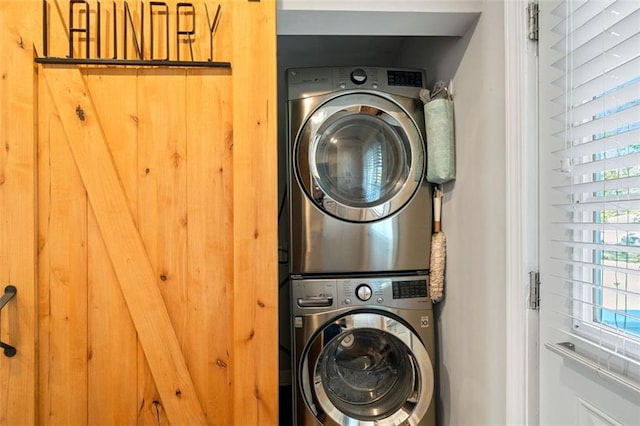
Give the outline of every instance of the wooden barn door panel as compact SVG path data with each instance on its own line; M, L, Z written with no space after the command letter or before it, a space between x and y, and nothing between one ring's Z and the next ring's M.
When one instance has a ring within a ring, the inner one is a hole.
M1 337L17 344L21 355L10 360L0 356L0 424L277 424L277 246L275 91L275 2L222 1L222 16L214 45L214 60L231 60L234 69L132 68L33 66L34 46L41 43L41 2L0 1L0 73L0 202L0 278L18 286L20 295L3 311ZM67 0L50 1L51 42L65 34ZM193 52L201 58L203 46L196 45ZM138 1L128 3L136 15ZM207 1L212 16L217 5Z
M80 70L52 67L42 69L53 102L60 118L70 148L86 189L88 198L117 277L160 396L163 408L172 424L192 424L205 423L205 419L175 333L159 288L157 278L132 215L100 123L99 118Z
M70 134L82 139L82 146L91 151L90 179L108 188L108 181L100 177L95 141L98 130L87 130L84 125L102 127L103 139L121 190L121 215L125 204L140 235L149 266L152 270L204 412L209 415L209 422L231 417L229 297L233 282L233 250L231 77L228 70L167 71L85 70L78 85L54 88L50 96L48 83L81 71L47 68L41 70L40 119L40 155L41 307L41 322L46 336L62 335L57 344L67 345L75 339L74 353L64 353L48 338L40 349L41 369L44 373L62 366L61 373L40 375L40 413L45 423L64 423L163 424L171 420L141 348L137 357L136 331L99 225L100 213L87 199L84 185L66 136ZM73 285L84 288L73 298L53 294L59 285L51 282L51 259L63 252L69 263L58 268L58 274L74 274ZM82 395L76 408L55 390L67 388ZM74 234L82 253L75 255L63 246ZM85 215L83 226L68 233L56 230L70 228L76 215ZM83 378L74 382L67 367L78 361L85 364L72 371ZM66 329L57 323L51 306L67 319ZM89 89L76 96L72 89L82 83ZM72 111L58 115L55 111L69 102ZM79 122L80 131L63 121L70 118ZM78 336L85 336L86 360ZM74 272L72 262L87 263ZM101 197L111 191L100 187ZM64 213L51 216L52 208ZM125 244L118 249L127 252Z

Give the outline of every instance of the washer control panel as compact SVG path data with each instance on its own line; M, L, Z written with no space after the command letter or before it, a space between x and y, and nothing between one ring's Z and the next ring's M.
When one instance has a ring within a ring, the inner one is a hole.
M293 310L298 313L328 311L349 307L367 307L382 306L391 308L414 309L432 309L431 301L428 296L429 275L420 275L418 276L394 277L381 277L326 279L291 279L291 291Z
M351 279L347 278L336 281L336 287L337 307L354 306L383 306L409 309L414 308L425 308L425 304L432 305L428 295L428 276L410 276L406 277L374 278L359 279L355 278Z

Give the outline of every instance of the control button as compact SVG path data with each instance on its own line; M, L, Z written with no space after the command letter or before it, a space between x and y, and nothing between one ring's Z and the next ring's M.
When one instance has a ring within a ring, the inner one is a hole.
M356 294L358 298L362 301L367 301L371 298L372 294L372 290L369 286L365 284L362 284L356 288Z
M346 84L344 83L340 83L339 86L340 89L344 89L346 88Z
M351 304L351 300L350 298L346 298L344 301L345 305L349 305Z
M377 299L377 303L382 304L384 300L382 297L378 297Z
M367 79L367 75L365 71L362 69L357 69L351 72L351 81L357 85L361 85L365 83Z

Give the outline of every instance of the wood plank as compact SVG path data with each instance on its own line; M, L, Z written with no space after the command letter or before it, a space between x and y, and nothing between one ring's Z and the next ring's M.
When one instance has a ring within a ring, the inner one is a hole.
M50 250L47 241L50 223L51 198L49 193L50 181L50 147L49 138L51 122L57 120L56 114L39 114L37 118L38 132L37 160L38 168L37 189L38 249L38 290L37 294L38 318L38 349L37 353L38 367L37 372L38 388L37 402L38 424L47 424L44 420L48 415L51 406L48 374L50 366L50 318ZM55 111L43 77L39 72L37 87L37 106L38 110Z
M10 359L0 352L0 425L35 425L36 399L36 349L35 342L37 325L36 240L36 130L32 119L36 94L32 61L34 56L33 43L40 35L33 10L22 1L5 1L0 2L0 115L0 290L4 292L5 285L12 284L17 288L17 295L3 308L0 335L2 339L16 348L17 354Z
M58 67L48 67L42 69L57 110L64 124L67 138L86 188L90 202L94 212L140 340L160 394L164 408L172 424L205 424L206 422L177 340L153 270L132 216L118 176L113 164L96 111L80 71Z
M181 343L186 327L186 298L188 294L186 279L186 239L187 235L185 110L186 100L184 91L185 83L184 69L141 69L138 74L136 96L140 101L137 110L139 167L141 171L138 186L138 228L155 274L164 300L168 301L167 308L177 338ZM152 420L163 414L163 406L147 404L142 411L142 415ZM154 400L153 387L145 386L147 392L143 398L148 401ZM184 359L189 367L189 348L181 345ZM205 335L207 330L199 330Z
M233 344L232 348L233 370L233 424L242 425L277 424L278 355L277 214L276 58L275 0L264 0L260 2L233 2L233 106L234 234ZM260 354L258 363L255 354Z
M217 424L232 424L231 415L232 403L230 365L230 340L232 325L230 321L230 303L233 284L232 127L232 100L231 96L232 80L228 70L201 71L188 71L187 82L187 155L188 173L187 177L188 237L188 296L186 301L187 327L184 337L184 348L191 348L188 355L190 370L194 377L195 385L210 423ZM207 339L202 339L203 332L207 334Z
M140 404L137 394L138 366L138 345L136 332L93 211L89 208L88 233L88 283L89 287L88 352L88 398L89 411L88 424L121 425L136 424ZM137 159L137 102L135 94L137 75L136 70L96 68L85 70L87 84L99 116L110 118L101 122L131 212L137 212L137 180L138 176Z
M48 187L38 186L48 195L46 215L48 225L46 234L40 233L40 242L46 245L47 251L41 253L41 257L48 265L48 275L43 281L47 283L48 293L41 296L47 299L47 309L48 333L39 340L47 340L48 352L40 352L40 357L49 360L45 376L47 393L40 396L47 400L46 422L57 424L75 424L87 422L87 261L87 214L88 204L84 187L70 150L66 143L63 127L59 117L52 113L53 104L40 99L38 116L47 117L48 127L40 126L40 145L47 145L48 176L40 176L47 181Z
M229 69L214 70L189 70L187 78L187 109L188 215L189 221L188 252L189 284L190 294L200 293L201 297L188 297L189 324L202 324L188 329L184 342L185 346L197 346L201 340L198 329L203 326L209 336L206 345L199 344L204 350L193 352L190 367L196 379L198 391L210 424L233 424L233 395L231 389L233 361L232 351L233 267L233 120L232 75ZM232 50L232 5L222 0L220 18L213 42L213 61L230 61ZM208 59L211 54L208 43L196 43L193 50L196 58ZM199 18L196 34L209 34L208 20ZM207 2L209 18L214 19L218 2ZM197 6L197 13L206 13L201 6Z

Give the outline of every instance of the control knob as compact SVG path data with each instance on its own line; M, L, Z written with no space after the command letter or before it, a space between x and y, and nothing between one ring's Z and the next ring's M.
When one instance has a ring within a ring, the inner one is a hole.
M365 71L365 70L358 68L351 72L351 73L350 77L352 82L357 85L361 85L365 83L367 79L367 75Z
M372 294L372 290L369 285L364 284L360 284L356 289L356 296L362 301L367 301L371 298Z

